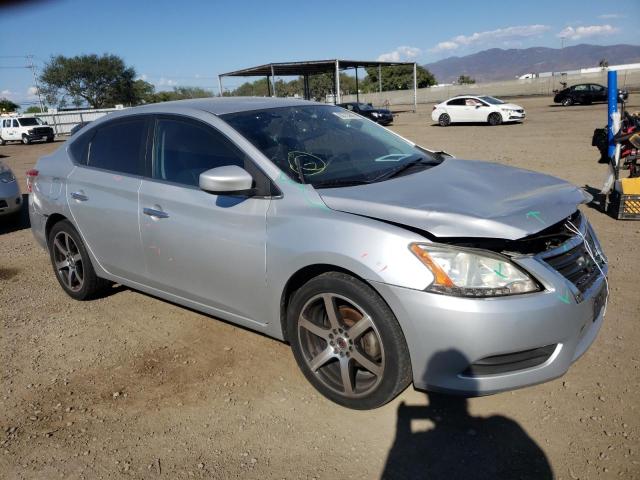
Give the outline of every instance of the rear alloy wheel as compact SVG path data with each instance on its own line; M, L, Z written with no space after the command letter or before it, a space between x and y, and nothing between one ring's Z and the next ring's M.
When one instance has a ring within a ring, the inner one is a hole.
M488 119L488 123L492 126L496 126L501 124L503 120L501 114L494 112L489 115Z
M48 238L48 243L51 260L56 277L64 291L75 300L86 300L92 298L109 283L96 275L87 252L78 233L69 221L65 220L55 224L52 228Z
M356 409L369 409L381 406L390 401L409 385L411 378L411 369L408 350L401 328L390 309L375 291L359 280L342 273L329 272L312 279L295 293L288 309L288 330L294 356L303 373L319 392L331 400L346 407Z
M566 98L562 100L561 104L563 105L561 106L569 106L573 105L573 99L570 97L566 97Z
M0 146L2 146L6 145L6 141L2 138L0 136Z
M439 125L443 127L449 126L451 123L451 119L449 115L445 113L441 114L438 120Z
M24 145L28 145L32 142L31 141L27 135L23 135L22 138L22 142Z

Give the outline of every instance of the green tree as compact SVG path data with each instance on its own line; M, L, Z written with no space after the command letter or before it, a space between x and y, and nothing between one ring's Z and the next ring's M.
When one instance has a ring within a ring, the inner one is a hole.
M140 92L145 103L155 103L178 100L196 98L206 98L214 96L210 91L200 87L191 87L187 86L181 87L175 87L170 91L163 91L155 92L153 86L153 85L144 86L139 83L139 87L145 91Z
M136 73L134 68L126 66L123 60L118 56L107 54L100 56L92 54L72 57L55 56L46 64L40 77L42 88L48 103L60 105L71 99L73 103L85 102L95 108L112 107L116 104L136 105L144 100L139 97L140 89L135 79Z
M23 114L24 113L28 114L37 113L41 113L40 107L35 105L33 105L24 110Z
M0 112L9 113L7 112L12 112L16 111L19 107L19 105L18 105L6 98L0 98Z
M400 65L398 66L386 66L381 68L382 86L382 91L397 90L413 89L413 65ZM366 92L379 91L378 67L366 67L367 76L364 81L362 90ZM423 88L431 86L437 83L435 78L431 72L422 66L417 66L416 75L418 88Z
M475 84L476 80L473 78L467 75L460 75L457 80L457 83L461 85L468 84Z

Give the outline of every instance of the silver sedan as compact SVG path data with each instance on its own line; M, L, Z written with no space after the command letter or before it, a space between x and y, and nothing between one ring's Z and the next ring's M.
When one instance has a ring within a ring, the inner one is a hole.
M18 183L12 171L7 165L0 161L0 217L7 215L16 215L19 213L22 206L22 197Z
M64 292L81 301L95 297L112 281L289 342L303 374L326 397L349 408L366 409L384 405L408 386L469 395L483 395L539 383L561 376L594 340L603 322L607 296L607 262L594 232L577 207L589 198L581 189L554 177L480 161L458 160L445 153L423 148L356 114L334 106L290 99L228 98L172 102L127 109L91 123L29 172L31 225L36 239L49 251L54 272Z

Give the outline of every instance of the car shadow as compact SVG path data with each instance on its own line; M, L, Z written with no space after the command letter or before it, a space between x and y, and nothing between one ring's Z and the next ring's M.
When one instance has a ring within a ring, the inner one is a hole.
M592 201L586 204L590 208L598 211L602 213L606 213L605 206L606 208L606 195L602 194L600 189L589 185L585 185L582 189L593 197Z
M487 122L456 122L441 128L448 128L466 126L471 126L490 127L494 128L511 126L512 125L518 125L518 124L522 125L525 123L521 121L511 121L509 122L503 122L498 125L491 125ZM433 122L430 126L441 127L438 122Z
M403 402L398 407L395 439L387 458L382 476L384 480L399 479L553 479L553 472L545 453L516 421L501 415L494 415L486 417L471 415L468 410L468 402L466 397L427 392L427 405L407 405ZM425 382L440 370L443 364L467 364L466 358L458 351L452 349L436 353L429 362L425 376ZM430 429L419 431L412 430L412 422L425 420L434 425Z
M28 210L28 194L22 194L22 202L21 209L18 214L0 216L0 235L6 234L30 228L31 228Z

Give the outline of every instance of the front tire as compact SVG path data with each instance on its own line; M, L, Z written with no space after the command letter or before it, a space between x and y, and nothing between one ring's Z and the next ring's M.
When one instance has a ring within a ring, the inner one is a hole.
M6 140L4 140L4 139L0 137L0 146L2 146L6 145Z
M490 114L488 118L488 122L491 126L495 126L500 125L503 121L502 117L499 113L495 112Z
M445 113L444 113L442 114L441 114L438 120L439 125L443 127L446 127L450 125L451 123L451 119L449 115Z
M50 136L46 138L46 142L49 143L53 142L54 140L54 136Z
M108 282L98 277L93 268L90 258L79 234L69 221L63 220L53 226L48 237L48 246L52 265L57 279L63 289L68 295L77 300L89 300L105 288Z
M561 105L567 107L565 106L570 106L574 103L572 98L570 97L566 97L566 98L562 100Z
M32 142L31 141L27 135L23 135L22 138L22 142L24 145L28 145Z
M339 272L328 272L312 279L295 292L287 310L287 329L294 356L304 375L319 392L336 403L349 408L361 410L377 408L392 400L411 383L411 367L408 349L402 330L390 308L372 288L356 278Z

